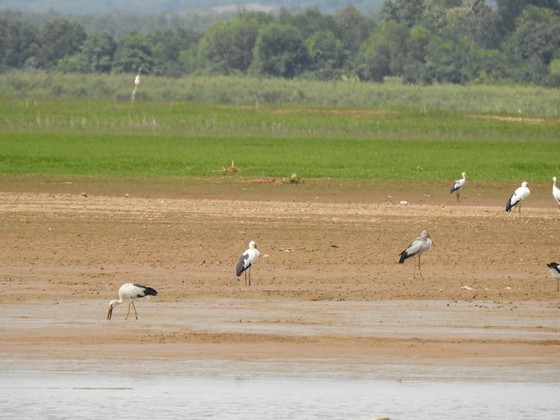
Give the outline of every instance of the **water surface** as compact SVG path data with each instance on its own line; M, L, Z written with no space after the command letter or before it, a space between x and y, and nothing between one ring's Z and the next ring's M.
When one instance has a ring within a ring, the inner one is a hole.
M540 383L430 381L382 381L358 379L309 379L293 377L202 376L156 375L130 375L83 373L3 372L0 381L0 417L14 419L74 419L78 418L159 419L189 418L194 419L372 419L382 415L393 419L494 419L533 418L543 420L560 418L560 384Z

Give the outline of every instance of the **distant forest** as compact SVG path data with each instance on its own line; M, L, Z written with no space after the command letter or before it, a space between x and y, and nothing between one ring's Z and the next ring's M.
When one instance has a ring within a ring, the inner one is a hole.
M251 9L220 13L204 11L184 13L140 13L124 12L101 15L72 15L55 12L36 13L8 10L0 12L0 73L18 70L75 73L114 73L135 72L141 67L144 74L171 77L199 74L242 75L323 80L356 80L382 82L388 77L399 78L406 83L424 84L445 83L465 84L476 83L528 84L560 88L560 5L558 0L497 0L491 3L483 0L386 0L376 13L368 13L352 5L330 12L314 7L303 9L280 8L271 12ZM180 7L193 2L177 0L165 2ZM114 0L96 3L116 5L126 2ZM349 2L333 1L320 4L342 5ZM140 0L126 3L148 4ZM279 3L262 1L260 5ZM218 5L226 2L204 2Z
M106 14L120 12L140 14L163 13L183 13L197 11L229 11L237 9L241 10L266 11L278 10L282 8L292 11L299 11L311 8L317 8L326 13L333 13L351 5L365 13L370 13L380 10L384 0L249 0L117 0L90 1L74 0L1 0L0 9L21 11L31 13L41 13L56 12L73 15L96 14Z

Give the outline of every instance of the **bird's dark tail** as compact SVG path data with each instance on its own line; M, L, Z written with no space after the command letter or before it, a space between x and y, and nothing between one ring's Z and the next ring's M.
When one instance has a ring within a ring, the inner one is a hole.
M513 193L512 195L508 201L506 205L505 210L506 212L510 212L517 203L518 202L516 202L512 204L512 199L514 195Z
M142 288L144 292L144 296L157 296L158 293L157 290L153 289L153 288L137 284L135 284L133 285Z
M408 254L407 256L406 251L403 251L400 255L399 263L401 264L404 263L405 260L411 256L409 255Z
M244 266L244 259L245 258L241 257L236 267L236 276L239 277L246 269Z

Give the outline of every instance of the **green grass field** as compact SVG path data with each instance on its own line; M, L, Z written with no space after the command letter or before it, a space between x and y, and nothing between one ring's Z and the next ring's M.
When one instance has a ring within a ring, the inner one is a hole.
M443 181L456 177L465 169L474 180L485 182L517 182L524 178L534 182L548 182L553 175L560 176L560 120L554 117L526 118L469 111L427 111L421 108L399 106L367 108L287 105L243 105L166 101L135 101L68 99L61 100L0 98L0 173L54 176L121 176L125 177L206 176L223 176L221 168L229 166L232 160L243 170L237 177L285 177L295 172L302 178L374 179Z

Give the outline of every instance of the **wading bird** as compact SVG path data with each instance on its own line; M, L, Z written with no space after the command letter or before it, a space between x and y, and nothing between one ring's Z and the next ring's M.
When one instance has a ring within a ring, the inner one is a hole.
M552 178L553 183L552 188L552 194L554 198L558 205L558 206L560 210L560 187L559 189L556 185L557 178L555 177Z
M134 87L131 98L131 102L134 102L135 100L135 96L137 89L139 86L141 82L140 74L141 74L142 67L141 65L138 69L138 71L134 81Z
M511 196L506 205L505 210L506 212L510 212L516 206L518 207L519 215L521 219L521 202L528 197L532 193L528 187L528 183L525 181L523 181L520 187L517 188Z
M467 176L466 172L462 172L462 178L457 180L456 179L454 183L450 188L450 193L457 192L456 197L458 202L460 198L460 192L461 188L465 185Z
M151 296L155 296L159 293L153 288L137 284L129 283L125 283L120 287L118 292L119 300L112 300L110 303L107 318L109 321L112 317L112 314L114 307L128 300L129 302L128 312L127 313L126 318L127 320L129 315L131 304L134 309L136 318L137 320L138 318L137 312L134 304L134 300Z
M236 276L240 277L242 273L245 273L245 285L251 285L251 268L253 264L257 261L260 255L259 251L255 242L254 241L250 241L247 249L243 253L240 257L238 263L236 267Z
M557 292L560 291L560 266L557 262L552 262L547 264L548 267L552 276L552 277L557 279Z
M405 260L411 257L417 257L420 276L422 279L423 277L421 270L421 263L420 259L423 252L428 251L432 247L433 243L427 230L422 230L420 237L416 238L405 250L400 253L399 263L403 264ZM414 277L416 277L416 262L414 265Z

